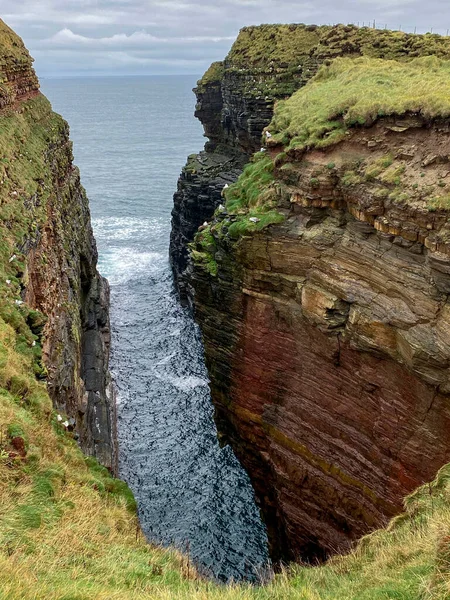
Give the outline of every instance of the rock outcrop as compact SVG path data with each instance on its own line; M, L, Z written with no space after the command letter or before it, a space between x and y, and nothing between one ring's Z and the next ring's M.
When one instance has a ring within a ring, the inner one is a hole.
M300 87L316 72L320 62L308 54L318 44L320 33L328 29L315 26L293 25L284 27L279 26L253 27L244 28L225 61L213 64L195 88L197 103L195 115L202 123L208 141L203 152L190 156L178 182L178 190L174 196L170 250L170 258L176 284L181 298L185 298L186 283L184 276L188 260L188 246L200 225L209 219L222 200L221 193L225 185L235 182L252 154L260 148L262 130L271 120L275 101L291 94ZM290 51L279 53L279 47L287 47ZM271 61L265 58L271 49L272 54Z
M222 201L221 192L225 185L235 181L252 154L261 147L261 133L271 120L275 103L290 96L308 82L317 72L320 66L339 56L366 56L395 59L432 54L449 58L449 46L446 38L436 35L423 36L351 26L322 26L293 24L289 25L268 25L243 28L225 60L212 64L194 90L197 100L195 115L202 123L207 140L204 151L190 157L180 176L174 200L170 246L170 260L177 288L182 299L186 299L186 281L184 275L188 261L188 246L200 225L209 219Z
M2 80L0 92L0 104L2 112L0 213L2 269L5 279L0 286L3 307L2 318L17 328L24 318L39 339L38 347L42 346L42 360L46 370L48 390L56 408L67 415L84 452L94 456L112 471L116 470L114 398L108 367L110 334L109 325L109 285L96 270L97 252L90 221L88 201L80 180L78 169L74 167L68 124L59 116L52 112L50 104L41 94L30 56L20 40L4 23L0 21L0 65Z
M261 179L251 180L250 170L227 198L226 209L216 211L209 226L197 235L191 251L192 259L185 278L202 334L220 438L231 444L250 476L267 525L273 559L318 560L349 548L353 542L401 511L404 497L419 485L432 479L439 468L450 461L449 346L450 238L448 232L448 177L450 126L447 118L426 117L416 112L368 119L362 128L356 119L347 131L336 124L345 112L342 104L341 113L330 111L330 129L317 127L323 149L300 143L312 135L309 129L293 140L273 128L263 162L255 163L254 171L274 173L269 184L258 186ZM330 45L314 50L316 57L337 54ZM340 132L337 143L326 142L331 132ZM282 122L284 117L275 115L274 124ZM251 196L250 185L259 192Z

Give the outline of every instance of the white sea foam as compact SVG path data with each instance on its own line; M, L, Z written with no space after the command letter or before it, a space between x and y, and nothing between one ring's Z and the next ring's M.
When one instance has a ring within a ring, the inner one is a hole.
M129 399L129 394L127 394L121 391L116 390L115 397L115 402L118 407L127 403Z
M111 286L120 285L132 280L136 280L144 276L155 274L159 272L166 259L163 253L153 252L144 252L140 253L131 248L111 247L103 251L99 261L99 270L109 281Z
M160 231L164 223L162 219L154 218L145 218L141 219L130 217L105 217L92 220L93 227L95 235L98 240L105 238L109 242L113 240L119 240L124 241L129 240L133 241L147 239L155 233Z
M182 391L189 391L194 389L198 387L204 387L208 385L208 381L202 378L193 376L189 376L185 377L170 377L168 381L178 389Z
M155 369L154 374L156 378L164 381L172 385L176 388L181 391L190 391L198 387L204 387L208 385L208 380L205 378L197 377L192 375L188 376L182 376L178 377L167 373L158 373Z

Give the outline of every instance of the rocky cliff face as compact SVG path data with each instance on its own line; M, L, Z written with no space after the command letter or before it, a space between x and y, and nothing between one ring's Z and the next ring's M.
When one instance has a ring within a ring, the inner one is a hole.
M310 153L305 167L299 167L302 184L290 187L285 203L287 221L264 232L242 237L237 243L217 235L214 255L218 267L215 278L199 264L191 275L196 312L202 331L219 431L232 446L250 474L268 526L274 557L314 559L348 548L350 543L401 510L403 498L450 460L450 406L449 402L450 310L447 300L450 283L446 211L430 212L374 198L370 186L362 185L347 190L337 172L347 151L363 156L414 147L409 168L415 173L431 148L439 146L447 156L449 133L448 125L432 134L426 129L410 135L390 133L384 144L371 152L366 143L386 133L380 125L327 154ZM323 171L331 161L337 166L311 187L311 172ZM427 168L427 176L436 175L446 168L436 164Z
M223 63L214 63L195 88L197 103L195 115L202 123L208 140L202 153L190 157L182 172L174 199L170 248L170 258L175 279L180 295L184 299L186 283L184 276L188 258L187 246L192 240L199 226L210 218L222 200L221 193L223 188L236 180L250 157L261 145L262 130L271 120L275 101L291 94L316 72L319 61L309 56L309 52L317 45L321 32L327 29L314 26L293 25L284 27L268 25L261 36L262 28L252 27L243 29L231 52ZM292 52L278 53L278 47L292 48ZM271 61L265 60L270 46L273 55Z
M216 212L209 226L196 237L188 270L188 288L202 332L218 429L223 440L231 444L250 476L267 525L273 558L316 560L349 548L354 541L401 511L403 498L450 460L449 366L450 362L448 293L450 288L448 216L449 119L422 117L428 110L418 107L417 112L367 119L364 127L356 125L341 133L336 144L326 141L339 128L338 117L322 130L318 124L320 148L299 143L312 135L313 125L293 139L271 127L273 138L264 157L255 163L253 187L250 170L227 197L226 208ZM270 182L260 186L265 169L271 173ZM356 63L348 68L350 73L362 65Z
M339 26L267 25L242 29L230 52L223 62L213 63L194 90L197 100L195 116L201 121L208 141L203 152L190 156L178 182L178 188L175 194L170 245L170 258L176 285L181 297L185 299L186 283L184 275L188 260L187 246L192 240L199 226L210 218L222 200L221 193L224 186L235 181L252 154L260 148L262 131L271 120L275 103L279 100L288 97L308 82L322 64L340 56L365 56L398 59L431 54L449 58L447 39L436 35L424 36L339 25Z
M0 63L2 82L0 86L1 153L0 224L2 231L1 254L3 279L0 286L4 320L16 328L23 329L24 343L31 344L28 326L34 335L33 349L38 355L42 345L42 360L45 367L49 393L57 409L66 413L84 451L114 471L116 462L114 426L114 399L108 368L109 343L110 339L108 309L109 296L108 283L96 271L97 253L91 228L88 201L80 182L79 172L72 162L72 150L67 123L52 111L48 101L41 95L31 59L22 42L4 23L0 21Z

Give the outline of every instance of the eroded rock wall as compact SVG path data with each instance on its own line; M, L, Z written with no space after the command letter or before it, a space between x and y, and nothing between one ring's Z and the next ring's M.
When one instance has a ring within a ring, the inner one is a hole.
M223 63L214 63L194 90L197 100L195 116L201 121L208 141L203 152L190 156L178 182L178 189L174 197L170 246L170 259L177 287L183 299L186 294L186 281L184 275L188 260L188 245L192 240L199 226L210 218L222 200L221 193L225 184L235 182L252 154L260 148L263 128L271 121L275 101L290 95L316 73L320 61L308 55L318 43L321 33L326 29L315 26L294 25L290 26L268 26L263 35L259 27L249 27L242 30L230 53ZM292 53L280 55L278 49L285 39L294 40ZM252 52L257 43L262 44L260 54ZM271 48L272 58L267 58L268 44Z
M31 58L19 37L0 20L0 68L2 80L0 87L1 152L0 224L2 228L1 257L6 262L0 266L8 280L1 282L0 291L4 305L3 317L14 326L19 321L21 304L41 312L47 318L43 330L39 329L43 362L47 371L48 390L56 408L66 413L84 452L94 456L115 473L116 468L114 395L108 368L110 336L109 317L109 289L107 281L100 276L96 268L97 252L91 226L88 200L81 184L78 169L74 166L68 124L59 116L52 112L50 104L41 94ZM21 300L13 300L15 292L20 293Z
M345 142L325 151L293 152L275 172L280 211L286 215L285 223L232 240L220 224L228 219L226 211L213 217L211 232L215 240L213 255L218 267L215 275L199 264L191 266L190 283L198 322L202 331L216 417L222 437L231 444L250 475L267 524L273 558L315 560L349 548L353 542L402 510L403 498L421 484L432 479L439 468L450 460L450 341L450 276L448 207L414 198L415 191L434 181L444 188L449 174L450 128L448 121L427 123L416 117L386 119L367 129L356 129ZM372 170L389 156L382 170Z

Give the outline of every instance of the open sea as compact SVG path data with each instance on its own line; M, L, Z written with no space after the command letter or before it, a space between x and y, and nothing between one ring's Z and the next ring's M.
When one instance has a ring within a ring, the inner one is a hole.
M168 259L171 208L178 176L188 154L199 151L205 142L200 124L193 116L195 97L191 90L197 78L192 76L166 77L120 77L45 79L41 81L42 91L70 124L76 164L80 167L82 182L89 195L94 230L99 251L99 271L110 280L111 289L112 356L111 367L118 391L118 426L120 449L120 476L128 482L136 497L142 529L151 542L163 545L173 544L188 552L202 573L224 581L244 579L255 580L268 563L267 540L248 477L229 447L221 449L218 444L200 336L190 314L178 304L174 291Z

